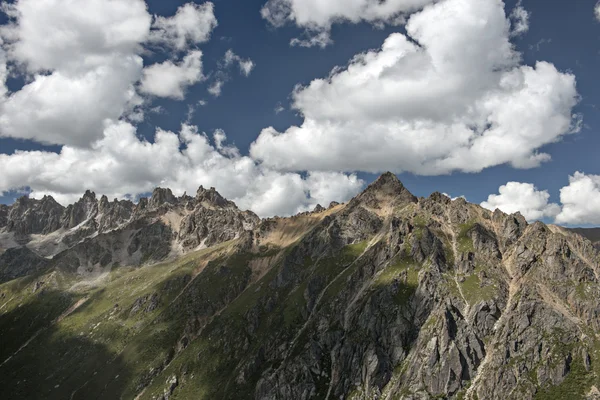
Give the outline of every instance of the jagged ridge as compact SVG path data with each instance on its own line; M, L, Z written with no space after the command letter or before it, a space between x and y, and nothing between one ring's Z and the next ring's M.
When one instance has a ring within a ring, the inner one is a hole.
M291 217L261 220L238 235L165 263L136 269L114 265L102 280L88 280L59 257L42 271L0 285L0 329L4 343L0 351L0 398L57 398L222 399L245 398L268 399L397 399L463 398L476 399L596 398L600 372L599 255L588 240L561 228L537 223L529 225L520 214L507 215L435 193L425 199L415 199L392 174L385 175L350 202ZM187 215L191 232L203 232L194 221L240 214L233 207L208 207L196 199L175 200L167 191L160 191L158 208L150 201L145 203L137 233L150 237L173 210L197 210ZM107 232L113 249L124 233ZM95 236L83 243L99 243Z

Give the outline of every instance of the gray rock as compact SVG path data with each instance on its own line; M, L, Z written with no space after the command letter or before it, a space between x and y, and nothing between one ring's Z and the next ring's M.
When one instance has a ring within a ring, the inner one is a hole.
M95 193L89 190L85 192L82 198L72 205L67 206L61 219L62 227L66 229L70 229L75 227L87 220L94 218L98 212L98 204Z
M6 228L7 232L13 232L19 236L24 236L32 234L48 234L55 231L61 227L61 219L64 209L61 205L56 202L51 196L44 196L41 200L37 200L24 197L19 198L10 208L7 219Z
M7 249L4 253L0 254L0 283L2 283L17 278L29 275L45 269L50 266L50 261L44 258L38 256L26 247L25 247Z
M173 194L170 189L159 188L155 188L149 201L148 202L148 207L151 209L155 209L160 207L165 204L176 204L177 198Z

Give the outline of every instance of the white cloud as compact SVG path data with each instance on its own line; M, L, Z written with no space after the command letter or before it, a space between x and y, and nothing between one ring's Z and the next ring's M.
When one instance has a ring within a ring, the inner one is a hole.
M93 148L85 149L63 146L61 153L32 151L28 152L19 151L12 155L0 155L0 191L27 186L32 189L32 196L38 198L48 193L64 204L75 201L87 188L116 199L147 193L157 186L170 187L178 196L185 192L194 193L199 185L214 186L225 196L237 202L240 207L253 210L263 216L274 215L287 215L313 208L318 203L327 204L331 201L345 201L361 189L365 183L355 177L336 173L310 173L303 179L300 174L277 172L258 165L248 157L240 156L236 148L225 144L226 138L224 132L218 131L214 133L215 146L211 145L206 135L198 132L196 126L184 125L179 133L157 130L154 143L137 138L135 127L125 122L118 122L107 127L101 140L94 144Z
M142 61L140 57L131 56L106 61L104 65L81 74L72 75L57 71L49 75L36 75L32 82L26 85L20 90L9 95L4 101L0 101L0 136L30 139L43 143L64 144L84 146L100 137L107 120L116 120L139 101L132 83L139 78L142 68Z
M490 195L487 201L481 203L481 206L492 211L498 209L510 214L519 212L529 221L556 217L561 210L559 204L548 203L550 196L547 191L539 191L533 184L527 183L509 182L499 188L499 195Z
M578 224L582 225L593 224L600 224L600 175L587 175L577 171L574 175L569 177L569 185L560 189L560 198L563 205L562 210L556 218L556 223L567 224Z
M248 77L255 66L254 62L250 59L244 59L233 52L230 48L226 52L221 62L219 62L219 70L214 74L212 83L208 88L208 92L215 97L220 97L224 85L230 78L228 71L230 67L237 63L241 74Z
M295 38L291 39L290 44L292 46L296 46L308 48L317 46L323 48L334 42L331 38L328 29L327 31L313 32L308 31L304 33L303 38Z
M125 58L138 53L140 44L147 40L151 19L143 0L70 0L66 2L62 0L18 0L13 3L4 3L3 9L13 21L0 28L0 34L5 40L10 58L24 65L31 73L59 70L66 74L84 73L106 64L106 59Z
M226 53L224 57L224 62L226 67L231 65L237 62L241 73L245 76L248 77L255 66L255 63L250 59L244 59L239 56L233 52L230 48Z
M306 30L306 39L293 39L291 44L308 47L317 45L323 47L332 42L329 36L331 27L334 23L345 22L355 23L368 22L377 25L386 24L397 24L403 22L403 14L415 11L432 2L433 0L334 0L323 1L319 0L268 0L261 10L261 15L273 26L280 27L288 23L293 23Z
M171 17L156 16L152 26L152 30L150 34L150 41L159 44L164 44L177 50L185 50L191 45L203 43L209 40L213 29L218 25L217 20L214 14L214 5L210 1L203 4L188 3L179 7L175 15Z
M143 0L18 0L2 7L11 17L11 23L0 28L0 136L10 136L63 145L60 153L37 151L17 151L13 154L0 154L0 192L30 186L32 198L50 194L63 203L74 202L87 188L120 199L149 192L156 186L170 187L178 194L194 192L200 184L215 187L242 207L252 209L263 215L287 215L313 208L318 203L345 200L359 191L365 183L354 176L337 173L308 172L306 176L296 173L283 173L260 165L228 143L225 133L217 129L211 139L186 123L178 134L158 129L152 143L139 138L132 122L142 122L146 112L161 113L162 108L142 107L144 100L136 91L157 96L183 99L187 87L203 79L201 52L192 47L207 40L216 24L212 2L199 6L191 3L180 7L174 17L155 17L154 24ZM187 54L179 62L176 58L144 68L141 56L147 43L161 45ZM20 90L10 93L5 90L7 63L27 82ZM255 64L230 52L228 65L236 64L247 77ZM217 96L228 76L219 70L210 91Z
M220 96L222 92L222 88L225 82L220 79L218 79L215 81L209 86L208 91L211 94L216 97Z
M13 93L7 93L3 87L4 96L0 97L0 136L30 139L43 143L81 145L86 145L101 136L107 120L115 120L131 112L141 101L133 86L140 76L142 68L141 45L147 38L151 19L142 0L116 0L108 2L101 0L71 0L67 6L61 0L49 0L42 2L34 0L19 0L13 3L3 5L3 10L12 18L10 23L0 27L0 33L8 60L16 65L19 71L27 73L25 86Z
M162 63L149 66L144 69L140 88L142 92L160 97L167 97L180 100L184 99L185 91L187 87L199 82L204 79L202 71L202 51L196 50L188 53L181 62L177 64L169 60Z
M241 156L239 150L235 146L231 145L225 145L227 137L223 129L216 129L213 134L213 138L217 151L225 156L233 158L238 158Z
M523 8L522 4L522 0L519 0L510 15L512 27L511 36L519 36L525 33L529 30L529 21L530 15L528 11Z
M198 109L207 105L209 103L208 102L204 100L200 100L195 103L197 104L188 104L188 110L186 119L186 123L188 123L189 124Z
M551 63L539 62L533 67L520 65L520 56L509 41L510 27L500 0L446 0L427 7L423 11L411 16L406 26L409 38L399 33L391 34L380 49L356 55L345 68L335 68L327 78L314 80L307 87L297 87L293 93L293 105L304 117L304 123L281 133L272 128L264 129L251 147L251 156L272 168L292 171L321 170L382 172L387 170L420 174L444 174L453 171L478 172L485 168L507 163L517 168L535 167L550 159L549 155L538 152L541 147L575 131L572 110L578 100L574 75L559 72Z
M199 51L192 51L179 64L169 61L143 69L142 53L149 40L179 49L208 40L211 31L216 25L212 2L200 6L190 3L180 7L173 18L155 17L154 25L144 0L46 0L42 2L34 0L19 0L2 5L2 9L10 18L10 22L0 27L0 101L0 136L29 139L42 143L85 147L102 138L106 125L122 119L138 123L144 120L143 100L137 93L136 84L143 76L141 87L146 94L182 99L186 87L202 79L202 66ZM7 62L15 68L11 71L24 78L25 86L12 93L6 91Z
M6 54L5 53L1 46L2 46L3 42L0 36L0 99L4 98L8 91L6 86L6 82L8 78L8 70Z
M248 59L249 60L241 60L239 63L239 67L242 74L246 76L249 76L252 70L254 69L255 65L253 61Z
M595 6L594 13L595 11L595 16L598 21L600 21L600 0Z

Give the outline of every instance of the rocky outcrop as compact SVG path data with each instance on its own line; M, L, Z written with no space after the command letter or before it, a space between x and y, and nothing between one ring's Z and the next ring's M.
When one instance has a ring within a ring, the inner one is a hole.
M193 249L199 246L209 247L213 245L235 239L241 235L244 231L254 229L260 223L260 218L253 213L249 212L242 212L236 208L227 205L223 208L215 205L209 208L206 207L204 202L199 202L193 210L193 211L184 217L181 222L177 239L185 249Z
M585 238L586 238L592 242L596 248L596 249L600 250L600 228L571 228L570 230L574 232L579 234Z
M98 230L102 233L115 229L130 221L137 206L133 202L126 200L119 201L115 198L113 202L109 202L107 196L102 196L99 202L98 209L99 212L98 217Z
M33 234L48 234L55 231L61 227L61 221L64 208L59 204L50 196L44 196L41 200L31 199L27 197L20 197L10 208L5 229L9 232L13 232L19 236L23 236Z
M107 197L103 196L98 200L94 192L88 191L75 203L64 208L48 196L39 201L23 197L12 206L0 207L0 222L5 224L4 232L15 234L4 241L13 245L27 245L41 256L56 256L62 251L61 258L67 257L70 270L89 271L114 265L140 264L164 260L171 254L179 254L202 246L207 247L238 238L246 231L254 229L261 220L252 212L239 210L234 203L225 199L213 188L207 190L200 186L196 198L184 195L178 199L169 189L155 188L150 199L141 198L137 205L127 200L109 202ZM33 244L30 234L53 235L36 239ZM28 265L23 270L35 270L35 265ZM174 246L182 249L175 251Z
M8 205L0 204L0 229L4 228L7 225L8 221L8 217L10 209Z
M411 203L417 203L417 199L413 194L409 192L395 175L390 172L387 172L379 177L376 181L369 185L362 193L357 196L350 202L350 206L354 206L360 204L372 209L380 209L385 205L392 207L396 205Z
M85 193L83 197L74 204L67 206L62 217L62 227L66 229L74 228L84 222L95 218L98 213L98 204L95 193L88 190Z
M7 249L5 252L0 255L0 283L6 282L14 279L32 274L45 269L50 265L50 261L37 255L27 248L25 247Z
M151 209L156 209L166 204L174 204L177 202L177 198L175 197L170 189L156 188L153 192L151 197L148 202L148 207Z
M212 187L208 190L200 186L198 190L195 198L196 202L204 206L224 208L237 208L234 202L228 200L223 197Z

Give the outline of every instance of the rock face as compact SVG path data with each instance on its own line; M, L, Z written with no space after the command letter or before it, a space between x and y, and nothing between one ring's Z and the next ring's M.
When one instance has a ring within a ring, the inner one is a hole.
M581 235L589 240L593 243L596 248L600 250L600 228L574 228L570 230Z
M103 233L115 229L131 220L134 212L136 208L135 204L130 201L119 201L116 199L110 204L106 196L102 196L98 205L98 230Z
M71 211L80 227L109 215L110 222L48 261L23 248L8 249L0 258L0 274L10 281L0 285L0 331L1 337L0 398L86 398L311 399L594 399L600 394L600 256L590 241L560 227L528 222L519 214L494 213L460 199L453 201L438 192L418 200L391 174L385 174L352 201L286 218L260 219L251 212L243 212L212 189L201 188L195 196L174 197L169 190L157 189L149 201L109 203L104 197L87 214ZM41 263L39 267L19 269L22 258Z
M29 275L37 272L49 266L50 261L37 255L25 247L18 248L9 249L0 255L0 283L6 282L19 277Z
M10 209L7 205L0 204L0 229L6 226L8 222L8 217Z
M0 207L0 249L22 250L24 254L36 256L21 258L22 265L6 264L3 268L12 270L3 274L8 278L16 278L38 270L43 266L60 264L83 275L95 275L106 273L115 265L138 265L161 261L200 247L208 247L240 237L245 231L253 229L261 220L252 212L239 210L234 203L225 199L213 188L206 190L201 186L195 199L189 196L175 197L169 189L155 188L150 199L141 199L137 205L127 200L109 202L107 197L103 196L98 200L94 192L87 191L80 200L64 208L48 196L38 200L22 197L14 205ZM48 262L40 264L40 258Z
M17 200L8 213L5 229L10 232L14 232L17 236L23 236L33 234L48 234L55 231L61 227L61 219L64 208L59 204L50 196L45 196L40 200L30 199L26 197L22 197Z
M86 221L91 219L98 214L98 204L95 193L88 190L81 199L72 205L67 206L62 218L62 227L66 229L71 229Z

